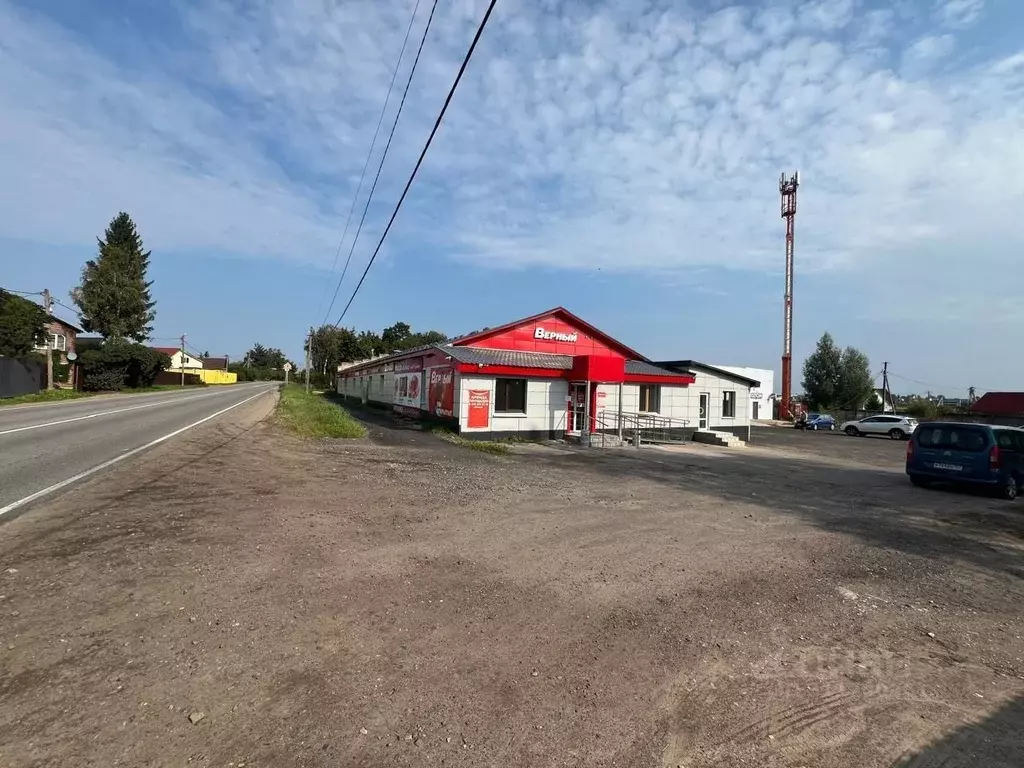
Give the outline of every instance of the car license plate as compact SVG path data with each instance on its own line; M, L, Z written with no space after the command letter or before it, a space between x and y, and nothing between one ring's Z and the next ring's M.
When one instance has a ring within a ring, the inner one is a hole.
M958 465L945 463L933 463L933 469L955 471L959 472L963 469L962 465Z

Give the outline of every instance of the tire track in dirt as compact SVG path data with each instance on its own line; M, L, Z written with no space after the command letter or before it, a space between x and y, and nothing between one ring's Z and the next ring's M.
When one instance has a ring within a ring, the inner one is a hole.
M761 717L733 732L713 746L718 748L782 737L798 737L817 724L834 718L848 710L856 697L852 691L840 690L810 701L781 708Z

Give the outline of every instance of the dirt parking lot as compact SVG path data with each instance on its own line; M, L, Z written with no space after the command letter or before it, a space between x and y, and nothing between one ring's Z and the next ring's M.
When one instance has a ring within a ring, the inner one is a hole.
M1007 768L1024 764L1024 559L1024 507L972 494L914 490L902 474L902 443L760 429L751 448L569 450L525 445L506 458L479 454L417 432L375 426L367 441L306 443L283 434L258 403L0 525L0 766L634 766L840 768L868 766Z

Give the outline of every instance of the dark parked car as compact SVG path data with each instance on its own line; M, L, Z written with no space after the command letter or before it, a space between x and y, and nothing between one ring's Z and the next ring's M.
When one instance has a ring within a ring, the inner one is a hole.
M920 425L913 433L907 446L906 459L906 471L914 485L923 486L939 483L986 486L996 490L1006 499L1015 499L1024 480L1024 430L1010 427L944 422L933 422Z
M836 421L833 416L827 414L813 413L807 413L795 422L794 426L798 429L823 430L836 430Z

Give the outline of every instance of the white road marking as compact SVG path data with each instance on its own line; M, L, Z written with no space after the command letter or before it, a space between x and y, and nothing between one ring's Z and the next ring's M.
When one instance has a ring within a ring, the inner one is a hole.
M172 399L138 405L89 414L82 416L48 422L0 431L0 436L26 431L65 424L131 411L155 407L162 405L184 402L224 394L219 392L206 393L184 397L176 397Z
M273 391L272 389L267 389L154 440L144 445L125 452L111 459L64 480L56 483L0 508L0 517L30 502L48 495L67 486L139 453L155 446L221 415L235 408Z

